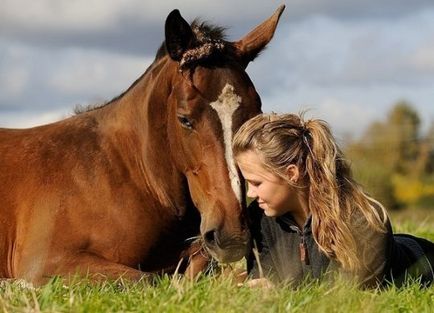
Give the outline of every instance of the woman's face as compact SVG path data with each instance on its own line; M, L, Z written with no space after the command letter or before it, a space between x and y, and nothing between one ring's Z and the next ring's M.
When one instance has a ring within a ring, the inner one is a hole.
M265 215L272 217L275 216L279 216L291 211L298 206L296 204L297 200L295 188L288 184L288 182L265 168L258 156L256 152L249 150L238 155L236 159L239 167L247 183L247 196L256 199L259 205L264 211Z

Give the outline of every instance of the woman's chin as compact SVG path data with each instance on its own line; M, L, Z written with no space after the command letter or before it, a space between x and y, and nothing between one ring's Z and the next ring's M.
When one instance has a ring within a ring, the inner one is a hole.
M273 217L275 216L275 212L271 210L267 209L264 209L264 214L269 217Z

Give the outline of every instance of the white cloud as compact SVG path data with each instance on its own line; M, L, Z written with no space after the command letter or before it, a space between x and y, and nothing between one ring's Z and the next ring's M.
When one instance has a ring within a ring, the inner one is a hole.
M337 137L342 137L347 134L360 134L372 121L385 114L368 99L356 99L346 96L345 92L334 95L328 95L320 90L306 86L294 93L282 91L267 97L263 97L263 111L269 112L272 111L279 113L291 112L296 113L306 112L306 118L318 118L323 119L329 123Z
M341 21L323 17L313 17L292 25L283 25L278 30L277 39L271 43L271 48L267 50L258 62L253 64L251 70L252 76L261 77L268 76L268 86L270 90L274 88L294 88L299 84L309 84L333 87L344 85L368 86L379 83L386 84L405 85L410 83L432 81L434 74L432 70L432 38L434 38L434 10L395 20L379 20ZM419 66L420 62L429 66Z
M378 118L378 111L373 107L362 103L343 101L336 98L323 99L318 105L317 109L318 113L318 117L329 122L338 136L342 136L348 133L353 133L355 129L361 131L364 129L374 120Z
M434 71L434 38L433 36L433 41L427 42L426 43L426 44L421 46L416 49L411 59L409 60L414 67L421 71L428 71L431 76Z
M109 28L122 22L136 20L161 21L171 10L178 8L192 18L199 16L212 17L219 16L219 22L225 21L242 22L247 18L258 17L264 17L279 5L284 3L280 0L252 0L248 2L228 0L212 1L192 0L181 1L173 0L160 1L150 0L127 0L123 1L113 0L40 0L36 1L22 0L3 0L0 18L2 26L20 27L28 29L34 28L63 30L72 29L70 30L85 29L83 30ZM311 15L322 15L347 17L368 16L394 16L405 15L433 6L432 0L414 0L410 3L406 0L378 0L354 1L350 3L345 0L293 0L286 3L287 9L286 16L293 18L305 17Z
M164 38L164 22L169 13L176 8L180 9L181 13L188 22L198 17L218 25L230 27L229 40L237 40L259 23L272 14L281 3L279 0L265 1L254 0L249 5L249 10L245 10L246 2L236 2L227 0L206 2L194 0L180 2L175 0L165 1L154 1L132 0L119 1L115 0L40 0L36 1L20 0L3 0L0 12L0 37L12 41L30 44L44 48L50 47L62 49L68 46L72 47L91 48L106 51L121 52L138 55L153 55Z
M43 0L34 1L22 0L3 0L0 26L1 25L10 29L15 27L30 30L37 28L44 30L56 31L75 30L101 30L105 28L112 28L126 22L142 24L143 23L163 23L165 18L171 10L178 8L190 18L203 15L211 17L217 15L224 16L239 17L239 11L245 9L246 3L241 1L237 2L224 0L218 2L209 2L204 5L203 1L197 0L191 0L182 2L171 0L162 2L156 1L130 0L126 1L108 0ZM278 1L269 1L265 4L261 1L252 1L249 5L249 11L243 11L247 16L269 14L282 3ZM269 8L269 12L262 11L264 7Z
M25 111L18 114L15 112L3 112L0 117L0 123L1 127L14 128L25 128L43 125L50 123L55 122L73 115L69 109L61 108L63 109L44 111Z
M431 123L434 122L434 89L430 86L416 86L412 85L400 87L379 85L367 87L361 86L324 87L306 84L290 90L281 89L262 97L264 111L268 112L273 111L281 113L286 112L298 112L308 110L308 116L324 119L329 122L337 136L341 138L348 134L359 135L375 120L381 120L397 101L405 100L411 103L419 114L422 122L422 131L426 131Z
M71 29L75 30L80 29L86 30L93 29L101 29L110 25L118 22L118 17L123 15L128 7L122 5L123 1L119 1L107 0L103 1L81 0L67 1L69 0L40 0L36 1L16 0L4 0L2 6L2 25L10 25L11 28L16 27L27 29L37 28L44 29L54 29L56 31L62 31Z
M35 126L56 121L71 114L76 104L85 104L107 101L126 90L146 69L152 61L151 59L100 52L91 50L73 49L50 50L30 47L9 43L5 46L0 44L0 55L4 55L0 60L0 103L0 127L7 127L18 128Z
M0 69L1 67L0 76L0 102L12 98L16 97L23 93L27 86L30 78L30 74L25 61L27 56L26 50L18 46L4 46L0 45Z
M130 86L124 84L127 82L133 83L146 69L151 64L152 60L143 58L105 53L79 49L81 50L69 50L59 53L59 59L56 63L56 70L52 72L46 83L60 92L67 94L83 94L100 98L105 94L116 94Z
M264 110L292 112L308 107L330 122L339 133L359 132L377 116L381 117L398 99L407 99L417 107L423 119L429 120L434 114L434 9L420 10L434 5L433 1L375 0L360 2L311 0L305 1L289 1L274 38L264 53L248 67L248 71L262 98ZM143 46L149 46L148 56L155 52L163 38L165 18L170 10L177 7L188 21L198 16L220 25L235 26L227 33L235 40L272 13L282 1L250 1L246 9L246 2L238 1L143 1L41 0L37 1L5 0L0 16L0 125L23 124L33 114L44 121L50 119L36 115L42 112L70 112L76 103L84 104L110 99L125 90L145 69L153 57L141 57L144 53ZM158 39L151 45L147 40L150 33ZM19 120L12 118L13 112L21 112ZM138 44L132 54L129 46Z
M5 91L0 94L0 101L3 99L8 99L13 98L23 93L28 83L29 79L29 74L27 70L22 66L16 65L15 67L11 67L6 69L0 73L0 81L1 89Z

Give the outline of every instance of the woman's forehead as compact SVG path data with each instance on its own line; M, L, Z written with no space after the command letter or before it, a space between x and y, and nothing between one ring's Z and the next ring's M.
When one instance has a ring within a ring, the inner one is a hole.
M239 166L244 176L247 180L264 179L269 181L273 181L280 180L280 177L271 172L265 167L258 154L255 151L249 150L238 154L236 158L238 166Z
M255 167L253 168L259 167L263 167L263 164L256 151L251 150L247 150L238 154L236 158L237 159L237 163L250 168L251 167Z

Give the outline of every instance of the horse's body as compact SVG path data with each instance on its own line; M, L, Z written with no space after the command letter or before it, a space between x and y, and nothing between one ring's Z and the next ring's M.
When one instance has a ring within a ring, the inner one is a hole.
M275 14L240 41L233 43L205 36L200 27L191 29L176 10L170 14L166 22L166 50L161 50L153 64L124 94L98 109L90 110L53 124L22 130L0 128L0 278L22 278L39 284L54 275L79 274L100 274L109 278L126 277L138 280L145 272L173 270L181 258L193 252L188 239L202 234L204 245L212 256L224 262L240 259L245 253L249 235L243 218L244 196L241 182L231 156L230 143L232 133L248 118L260 112L260 100L244 68L271 39L283 8L279 8Z

